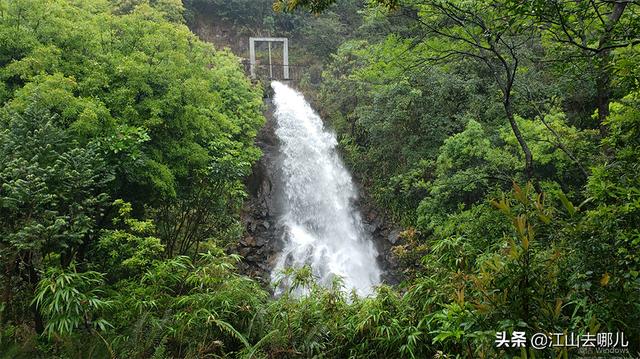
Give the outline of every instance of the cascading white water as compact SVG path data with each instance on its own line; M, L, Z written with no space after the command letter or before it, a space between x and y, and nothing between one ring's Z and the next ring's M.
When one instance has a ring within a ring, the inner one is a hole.
M359 296L371 295L374 286L379 285L381 272L376 260L377 251L363 227L360 215L353 205L357 193L350 175L342 163L336 150L337 143L335 135L325 130L322 121L300 93L279 82L273 82L276 125L275 133L281 143L282 171L284 190L284 211L281 220L285 227L284 248L271 274L272 280L278 280L284 268L290 267L298 268L308 264L321 285L329 286L336 275L342 277L345 289L350 290L354 289Z

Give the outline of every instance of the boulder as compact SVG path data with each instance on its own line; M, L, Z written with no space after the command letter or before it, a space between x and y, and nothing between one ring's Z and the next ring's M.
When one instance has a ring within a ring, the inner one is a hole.
M245 237L239 242L244 246L252 247L256 246L256 239L252 236L251 237L250 235Z
M388 242L394 245L397 243L400 238L401 230L399 229L394 229L393 231L392 229L387 237Z

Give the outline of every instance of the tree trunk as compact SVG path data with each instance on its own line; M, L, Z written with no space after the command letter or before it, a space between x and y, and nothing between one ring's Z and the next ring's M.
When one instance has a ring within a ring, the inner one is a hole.
M535 189L538 194L542 192L534 173L534 168L533 157L531 152L518 126L514 116L509 94L505 94L503 105L505 110L505 112L513 132L525 156L525 176L528 181L532 181Z
M604 32L600 38L598 44L598 51L595 58L597 71L596 86L596 102L598 114L598 125L601 137L604 138L608 133L608 129L605 122L609 114L609 105L611 93L610 73L611 55L611 49L607 48L611 39L614 28L619 21L627 5L627 1L621 1L614 4L612 11L608 18L608 23Z
M25 264L28 269L28 282L33 290L33 294L35 298L36 288L40 278L38 271L35 266L34 262L34 258L35 253L31 252L28 256ZM38 309L35 302L30 305L33 315L36 333L41 334L44 332L44 321L41 314Z
M2 303L5 306L2 312L0 312L0 325L4 324L9 321L9 317L13 311L12 303L13 297L12 279L14 274L14 270L16 266L16 258L14 257L7 261L7 263L4 267L4 280L2 294Z
M610 80L608 64L610 55L608 51L604 51L596 57L597 66L596 91L596 101L598 117L598 128L600 133L600 137L603 138L608 134L608 127L605 122L609 114L610 90Z
M37 334L42 334L44 331L44 321L41 314L35 304L34 302L32 305L31 303L32 314L33 312L35 326L35 330Z

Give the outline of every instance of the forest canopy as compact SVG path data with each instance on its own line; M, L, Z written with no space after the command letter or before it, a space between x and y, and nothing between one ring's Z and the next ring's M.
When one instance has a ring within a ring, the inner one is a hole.
M261 90L250 84L235 56L201 41L183 24L181 3L176 1L141 2L81 1L20 1L1 2L0 43L0 97L3 105L0 114L0 248L2 287L0 350L7 357L36 355L40 351L54 355L74 355L57 344L71 340L78 354L96 346L85 342L86 338L100 338L99 330L119 333L101 353L147 352L155 347L155 333L147 330L170 316L179 321L182 312L174 306L188 306L187 301L197 299L202 292L223 284L238 290L243 287L214 274L215 281L204 285L192 282L193 291L182 287L187 275L198 281L208 281L189 269L197 264L200 272L219 264L224 272L227 259L217 247L235 238L241 229L237 212L245 196L243 180L260 154L252 141L263 122ZM149 276L154 270L163 276L170 273L184 298ZM137 335L149 335L149 347L128 338L138 329ZM36 345L32 330L48 339Z

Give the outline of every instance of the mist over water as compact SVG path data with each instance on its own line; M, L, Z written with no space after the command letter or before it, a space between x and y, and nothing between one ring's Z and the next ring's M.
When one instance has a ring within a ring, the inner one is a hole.
M335 135L324 129L322 121L300 93L279 82L273 82L276 125L276 133L281 145L284 209L281 220L285 228L283 249L271 274L272 281L278 280L284 268L309 265L321 285L329 286L336 275L343 278L344 289L348 291L355 289L359 295L364 296L372 293L373 287L379 284L381 272L376 260L377 253L373 243L364 229L360 215L353 205L357 193L350 174L345 168L336 150L337 142Z

